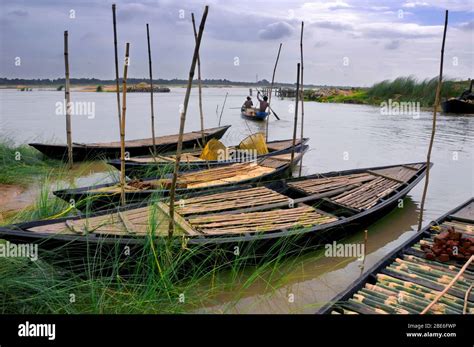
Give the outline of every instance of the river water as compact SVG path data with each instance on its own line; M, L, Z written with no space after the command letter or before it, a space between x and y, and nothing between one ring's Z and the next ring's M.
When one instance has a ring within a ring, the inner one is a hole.
M432 112L421 111L419 115L383 115L378 107L359 105L305 102L305 136L310 137L310 150L304 157L303 174L421 161L425 160L432 125ZM271 313L312 312L360 276L360 261L353 258L329 258L321 256L321 252L315 252L298 259L298 266L283 266L282 273L286 274L275 283L268 284L265 280L257 280L248 288L235 292L231 290L219 294L201 311L210 312ZM439 114L437 130L432 156L433 163L424 219L426 223L473 196L474 178L474 116ZM9 138L18 143L35 142L65 142L65 121L63 116L56 114L56 110L63 97L63 92L47 91L20 92L13 90L0 90L0 136ZM397 209L368 228L368 255L365 261L366 269L415 233L423 185L422 181L408 196L402 209ZM115 93L72 92L72 101L88 103L89 113L73 116L73 142L117 141L119 137ZM226 92L228 95L220 123L233 125L222 139L225 144L235 144L251 133L263 130L263 124L243 120L238 109L247 95L248 88L203 88L205 127L217 126ZM184 98L185 88L176 87L166 94L155 94L156 135L176 133L179 125L179 110ZM150 137L150 107L148 94L128 94L126 139ZM270 119L269 140L290 138L293 132L294 100L273 98L272 106L282 120ZM193 89L187 116L186 131L199 129L197 89ZM363 231L356 231L346 242L362 242ZM83 180L87 184L102 177L96 173ZM226 281L224 273L221 280Z

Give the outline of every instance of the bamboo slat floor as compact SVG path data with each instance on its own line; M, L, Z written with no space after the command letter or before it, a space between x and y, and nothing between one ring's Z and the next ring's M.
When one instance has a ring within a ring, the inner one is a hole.
M177 204L176 208L178 213L183 216L222 211L232 209L254 207L268 204L289 201L288 197L265 187L259 187L255 188L251 188L234 192L228 192L220 194L215 194L180 200Z
M326 192L347 186L355 186L348 190L328 199L337 204L357 210L365 210L370 208L377 204L380 200L387 196L411 179L417 172L421 164L406 165L376 170L368 170L364 173L323 178L317 178L289 184L292 187L308 194L314 194Z
M192 217L188 219L189 223L197 230L205 234L225 234L238 233L257 232L295 228L296 227L306 227L329 223L339 219L318 213L312 206L302 206L298 207L285 209L278 209L267 211L243 213L232 215L217 215Z
M346 299L337 302L330 308L329 313L336 314L420 314L452 280L460 271L464 264L463 261L450 260L446 262L442 262L425 258L422 245L432 245L435 236L447 229L452 227L470 237L474 237L474 219L472 213L473 202L459 211L451 215L440 224L431 226L429 230L430 234L413 243L402 251L390 263L371 275L375 277L375 282L367 280L361 288ZM474 266L472 262L458 279L428 312L432 314L462 314L466 304L466 313L474 314L474 293L467 294L468 290L474 283ZM461 216L465 218L467 222L455 220Z
M205 170L201 170L194 172L186 172L178 174L177 185L180 188L198 188L224 185L230 183L243 181L263 176L271 173L283 166L288 164L290 158L290 154L277 155L279 156L263 159L257 162L253 162L237 163ZM148 189L157 189L170 187L171 179L157 179L155 180L148 180L145 182L139 182L131 181L126 184L125 191L136 191ZM120 185L110 186L89 190L94 193L106 192L111 193L120 193Z
M403 185L398 181L378 175L378 168L373 168L374 175L366 169L346 171L348 173L317 175L295 179L279 180L229 187L213 191L187 192L175 200L174 222L176 223L175 236L184 236L196 244L209 240L234 238L264 237L273 238L272 232L285 234L317 238L325 232L346 223L352 226L355 220L360 217L362 210L350 214L331 204L326 204L326 199L362 208L372 208L378 204L394 206L397 200L383 202L380 197L387 197L387 191ZM42 234L53 238L57 234L77 237L86 235L96 241L108 236L137 241L150 234L164 237L168 235L169 217L168 197L145 207L123 207L89 217L33 223L25 227L28 233ZM180 176L181 184L192 184L231 179L237 176L248 175L255 168L265 168L273 171L275 167L286 163L290 154L261 160L257 163L241 163L209 170L184 173ZM398 165L394 166L395 170L384 170L383 175L399 175L395 178L410 179L407 170L417 177L409 183L411 187L421 180L426 166L419 170L415 170ZM471 226L462 221L451 221L443 227L455 225L457 229L472 233ZM398 264L394 271L404 271L404 264ZM408 193L400 191L397 199ZM131 185L129 189L141 189ZM160 180L154 180L160 184Z

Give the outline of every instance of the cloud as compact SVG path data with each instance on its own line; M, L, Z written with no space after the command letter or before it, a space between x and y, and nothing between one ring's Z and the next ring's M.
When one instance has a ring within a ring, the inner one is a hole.
M384 45L384 48L388 50L395 50L399 48L401 43L400 40L392 40Z
M466 31L470 31L474 30L474 21L469 21L471 22L466 22L462 23L458 26L459 28L460 29Z
M338 0L334 1L332 1L314 2L304 3L303 8L312 10L316 10L320 11L325 10L332 10L347 9L353 7L346 2Z
M414 23L398 23L395 25L389 22L380 22L376 23L364 24L357 27L357 31L363 34L363 36L370 38L394 38L392 39L422 38L439 36L443 28L442 26L435 26L421 25Z
M314 43L314 47L317 48L323 47L328 45L330 43L327 41L317 41Z
M407 2L402 5L402 7L407 8L423 7L427 7L430 6L427 2L421 1L416 1L412 2Z
M258 33L259 38L266 40L270 40L279 39L285 37L291 36L294 30L294 28L289 24L287 22L281 21L282 22L278 22L267 25L266 28L260 30Z
M335 21L319 21L312 23L312 25L321 28L330 29L340 31L345 31L352 30L354 29L352 25L351 24Z
M19 9L18 10L14 10L9 12L8 15L21 17L25 17L28 16L28 11Z

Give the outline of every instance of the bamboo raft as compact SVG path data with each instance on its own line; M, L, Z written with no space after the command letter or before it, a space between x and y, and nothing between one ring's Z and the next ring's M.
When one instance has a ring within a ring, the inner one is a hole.
M179 193L187 193L207 189L212 189L224 187L230 187L235 185L256 182L261 182L272 179L288 176L291 169L291 153L285 153L266 157L257 161L231 164L210 169L184 172L178 175L176 188ZM120 183L111 183L75 189L60 190L52 193L67 201L73 200L79 208L99 209L116 205L119 201L121 193ZM153 196L167 196L172 182L170 175L165 175L164 178L152 178L140 180L129 180L126 184L124 189L127 203L138 202L146 200ZM293 165L297 164L308 147L305 145L296 153ZM87 202L82 205L81 201Z
M167 153L160 153L154 156L149 155L143 156L132 157L126 160L125 167L125 172L128 177L139 178L144 177L151 172L166 172L166 169L170 169L174 165L176 158L175 152L169 152ZM203 150L192 150L182 153L180 163L180 171L184 171L200 169L205 169L246 161L248 158L247 152L240 150L238 145L228 147L229 153L231 153L230 157L226 160L205 160L200 158ZM292 139L282 140L271 141L266 144L268 150L268 154L261 155L257 156L257 160L269 156L289 153L292 148ZM121 164L119 159L111 159L107 163L119 170ZM297 150L310 139L304 137L303 141L297 138L295 147Z
M468 289L474 284L474 263L470 264L460 276L459 275L461 269L468 259L443 262L427 259L422 249L423 245L432 245L435 236L449 228L453 228L467 237L474 238L474 198L471 199L430 224L417 234L384 258L345 291L320 310L319 313L328 314L418 314L424 311L455 278L459 276L452 286L429 309L426 313L435 314L474 314L474 293Z
M121 144L118 140L117 142L91 143L86 144L80 143L73 143L72 148L74 161L91 160L101 158L120 158L120 148ZM153 149L153 138L141 139L125 141L125 150L131 156L148 155ZM28 144L50 158L61 160L67 160L67 145L62 145L35 143ZM162 152L176 150L178 139L178 134L173 135L168 135L157 137L155 139L157 151ZM183 134L183 148L194 148L199 146L202 139L201 135L201 131L194 131ZM205 139L206 142L213 138L220 139L230 126L223 126L221 127L204 129Z
M300 241L307 244L341 237L353 232L360 226L373 222L395 207L398 203L424 176L426 169L426 164L407 164L420 169L407 171L412 174L405 176L405 181L385 195L380 195L371 183L378 178L369 171L377 173L381 170L389 175L404 169L400 165L388 167L351 170L312 175L305 177L279 180L260 184L241 185L218 190L189 192L176 196L174 222L176 226L174 237L186 237L188 247L209 244L229 247L241 242L250 242L261 245L267 245L281 238L294 237L295 247ZM166 198L145 206L135 204L93 214L88 217L74 217L19 224L0 229L0 237L13 240L17 242L26 241L88 243L113 244L120 243L141 245L148 236L166 237L168 232L169 208ZM366 196L371 196L370 201L377 198L377 202L366 210L357 209L339 204L333 199L345 191L352 191L365 186L369 187L365 192ZM300 187L313 187L306 192ZM368 180L368 175L375 177ZM374 195L368 194L373 190Z

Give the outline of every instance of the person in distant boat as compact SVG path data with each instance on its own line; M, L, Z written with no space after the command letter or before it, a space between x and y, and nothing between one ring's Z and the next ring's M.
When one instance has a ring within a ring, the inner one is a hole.
M247 109L252 108L253 104L253 103L250 96L247 96L246 100L243 105L243 108Z
M260 92L257 93L257 98L260 103L259 110L259 112L266 112L266 109L269 107L268 98L267 96L263 96L263 99L260 98Z
M474 80L471 80L470 87L470 88L466 90L461 94L460 99L463 100L474 100L474 93L473 95L472 91Z

